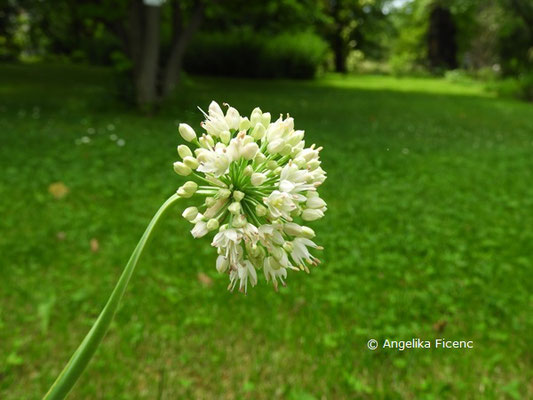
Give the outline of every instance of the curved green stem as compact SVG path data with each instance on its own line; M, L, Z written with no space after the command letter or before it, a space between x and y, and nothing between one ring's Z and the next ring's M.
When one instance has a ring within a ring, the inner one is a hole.
M110 324L113 319L119 304L140 257L154 230L161 218L165 213L180 197L176 194L165 201L153 217L137 245L123 271L113 291L101 313L86 336L43 399L44 400L53 400L64 399L68 394L90 361L106 333Z

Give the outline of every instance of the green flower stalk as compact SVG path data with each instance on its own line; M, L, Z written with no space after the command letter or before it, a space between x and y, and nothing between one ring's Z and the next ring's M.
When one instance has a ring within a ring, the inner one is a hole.
M229 275L229 291L238 286L240 291L246 293L249 286L257 285L257 270L263 270L266 282L272 282L274 289L278 290L278 280L284 286L288 270L309 272L308 266L318 265L319 260L310 253L310 248L323 249L311 240L316 233L304 223L322 218L327 208L325 201L318 196L317 188L326 180L326 172L320 167L319 153L322 148L314 145L306 148L303 130L294 130L294 120L287 115L271 123L271 115L256 108L252 111L250 118L241 116L235 108L229 106L225 114L216 102L212 102L201 126L206 131L198 138L193 128L186 124L179 124L179 132L183 139L195 147L194 151L184 144L177 147L181 160L174 163L175 173L192 178L179 188L157 211L132 254L110 297L95 323L45 396L44 400L58 400L66 397L90 361L107 331L140 257L161 217L181 198L202 197L202 204L184 209L182 216L194 225L191 232L195 239L217 231L211 243L217 250L216 270Z
M44 397L45 400L53 400L64 399L68 394L86 367L102 340L110 325L139 259L161 218L180 198L176 193L166 201L155 214L137 245L123 271L109 299L91 329L73 355L48 392Z

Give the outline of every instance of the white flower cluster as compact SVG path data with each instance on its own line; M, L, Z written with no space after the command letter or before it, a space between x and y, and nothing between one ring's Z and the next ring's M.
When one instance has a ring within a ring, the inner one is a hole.
M304 221L314 221L324 216L327 204L318 195L317 188L326 180L326 172L320 167L319 153L321 149L314 146L305 147L304 130L294 130L294 119L288 116L271 123L271 115L256 107L252 112L250 118L242 117L236 109L229 106L225 114L217 102L212 102L201 126L205 131L200 138L188 124L179 124L179 131L184 140L196 146L194 152L186 145L178 145L178 152L182 160L174 163L174 169L179 175L190 176L193 180L186 182L177 192L179 196L186 198L196 195L206 196L201 207L188 207L183 213L183 217L194 224L191 234L197 238L218 230L211 244L219 250L215 268L221 273L229 271L230 283L228 289L232 290L238 285L240 291L247 292L248 281L253 287L257 282L257 269L262 270L267 281L271 281L277 291L279 281L284 285L288 269L309 271L308 265L316 265L320 261L310 253L309 248L322 249L311 240L315 235L313 229L294 222L298 218Z

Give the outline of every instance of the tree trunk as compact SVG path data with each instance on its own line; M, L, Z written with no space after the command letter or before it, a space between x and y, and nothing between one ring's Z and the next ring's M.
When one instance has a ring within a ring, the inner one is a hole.
M340 32L337 32L334 38L333 43L334 61L335 67L335 71L339 73L347 73L346 60L347 54L346 47Z
M151 6L143 5L142 10L144 24L141 37L140 50L138 57L134 57L134 64L138 64L134 69L134 76L136 91L136 101L139 106L151 108L158 100L157 91L157 80L159 59L160 39L160 25L161 15L159 6Z
M429 25L427 37L428 49L428 57L429 63L432 69L453 69L457 68L457 55L456 28L453 16L449 9L439 6L435 6L430 14L429 21Z
M202 1L196 1L188 26L184 28L182 18L182 11L178 0L174 0L172 4L173 10L173 34L171 48L168 60L165 66L162 89L162 96L166 97L174 90L179 81L183 57L187 46L200 25L204 14L204 5Z

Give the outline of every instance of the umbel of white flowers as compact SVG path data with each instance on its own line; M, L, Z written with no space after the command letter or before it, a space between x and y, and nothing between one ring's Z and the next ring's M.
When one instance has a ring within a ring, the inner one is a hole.
M314 145L306 147L303 130L295 130L293 117L282 117L271 123L271 115L256 107L249 117L242 117L236 109L228 105L225 114L217 102L212 102L201 126L205 132L199 138L191 125L179 124L179 131L183 139L194 146L194 150L183 144L177 148L181 161L174 162L174 170L180 175L192 178L176 191L180 197L204 196L203 203L198 207L188 207L181 215L194 225L191 233L197 239L213 231L217 231L212 242L218 253L216 268L220 273L229 272L230 283L227 289L232 290L238 285L240 291L247 292L248 282L254 287L257 282L257 271L262 269L267 282L272 281L274 288L278 289L278 280L284 285L288 269L309 272L308 265L317 265L320 261L310 253L309 248L321 250L311 239L315 236L314 231L298 220L308 222L322 218L327 208L324 200L320 198L317 189L326 179L326 174L320 165L319 153L322 148Z

